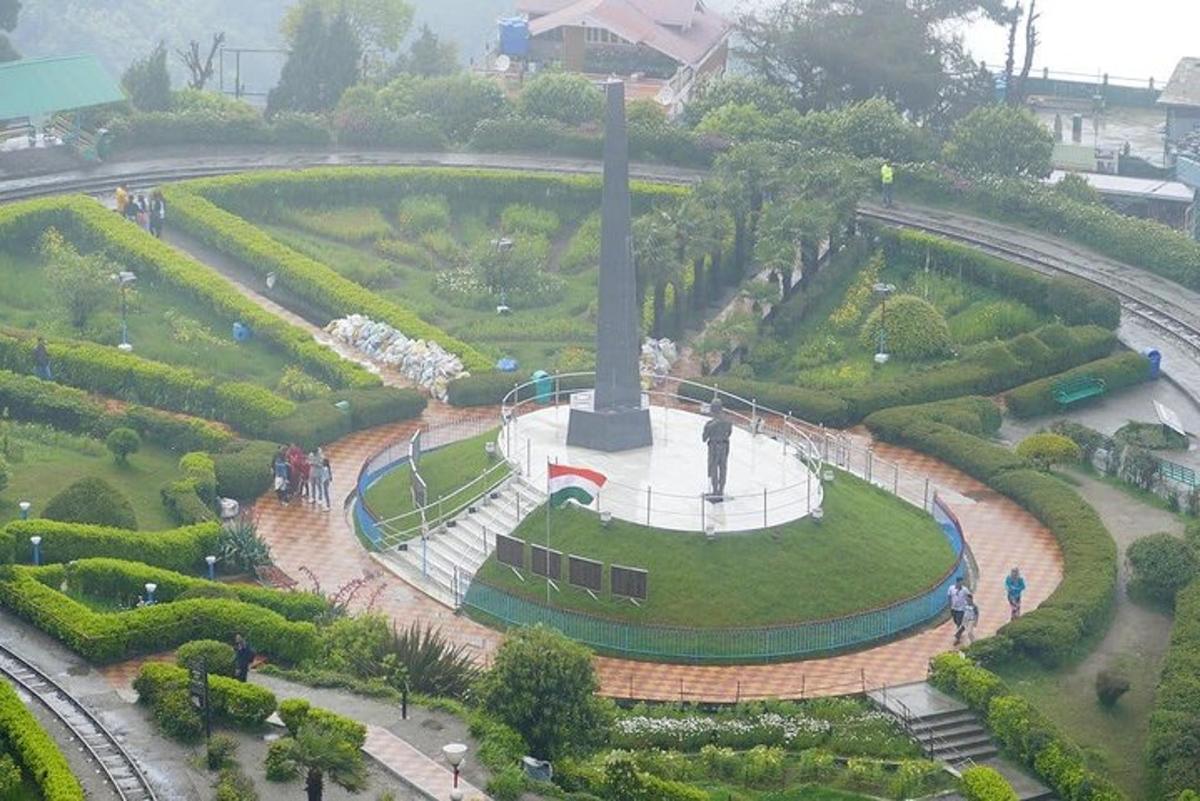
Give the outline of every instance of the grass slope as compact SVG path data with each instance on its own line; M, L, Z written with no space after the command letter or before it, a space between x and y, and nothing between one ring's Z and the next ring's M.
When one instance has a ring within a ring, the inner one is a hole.
M602 595L598 601L563 582L551 601L558 606L630 621L698 627L743 627L822 619L885 604L917 593L937 581L953 563L953 552L936 523L925 513L849 475L839 473L836 481L826 487L823 524L802 520L753 534L729 535L708 543L703 535L660 530L614 520L610 528L602 528L594 512L568 508L551 511L550 546L562 552L649 570L649 597L640 607ZM545 581L527 574L522 581L493 557L482 568L478 577L511 592L545 602ZM546 542L545 510L529 516L513 535L540 545Z

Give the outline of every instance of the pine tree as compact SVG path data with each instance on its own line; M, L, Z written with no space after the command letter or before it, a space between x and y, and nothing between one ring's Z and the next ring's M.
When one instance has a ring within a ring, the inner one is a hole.
M334 108L344 90L358 81L361 49L356 35L343 14L339 14L327 25L323 14L317 4L308 4L296 29L290 53L281 73L280 83L268 94L267 115L271 116L280 111L322 112Z
M171 108L171 92L170 79L166 64L167 54L165 46L161 41L154 50L147 56L130 64L122 76L122 85L135 108L142 111L165 111Z
M427 24L423 24L420 33L411 43L405 66L405 71L425 77L450 74L458 70L457 48L453 42L442 42Z
M362 50L358 37L351 26L347 16L343 11L333 19L326 33L321 66L322 90L322 111L335 107L345 90L359 81Z

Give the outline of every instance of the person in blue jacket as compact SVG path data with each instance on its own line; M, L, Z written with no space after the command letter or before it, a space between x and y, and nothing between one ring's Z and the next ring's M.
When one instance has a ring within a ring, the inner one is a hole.
M1016 619L1021 613L1021 601L1022 595L1026 588L1026 583L1021 575L1018 567L1013 567L1010 573L1005 580L1005 586L1007 599L1010 606L1011 619Z

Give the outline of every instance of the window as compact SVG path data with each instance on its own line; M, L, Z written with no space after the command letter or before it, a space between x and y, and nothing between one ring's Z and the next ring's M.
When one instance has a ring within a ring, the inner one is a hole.
M629 42L604 28L584 25L586 42L593 44L629 44Z

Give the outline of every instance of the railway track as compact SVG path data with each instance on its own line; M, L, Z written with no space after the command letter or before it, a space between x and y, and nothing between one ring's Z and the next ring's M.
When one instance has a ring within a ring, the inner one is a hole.
M158 801L155 792L137 764L116 739L89 710L47 675L6 647L0 645L0 672L35 699L61 721L74 736L122 801Z
M1200 356L1200 328L1189 311L1174 300L1148 290L1130 276L1120 274L1130 268L1103 261L1094 268L1077 260L1064 258L1012 240L965 226L946 219L935 219L917 212L865 206L859 209L859 217L884 224L917 229L945 237L1048 275L1066 274L1105 288L1117 294L1123 310L1143 320L1188 348L1192 354Z

